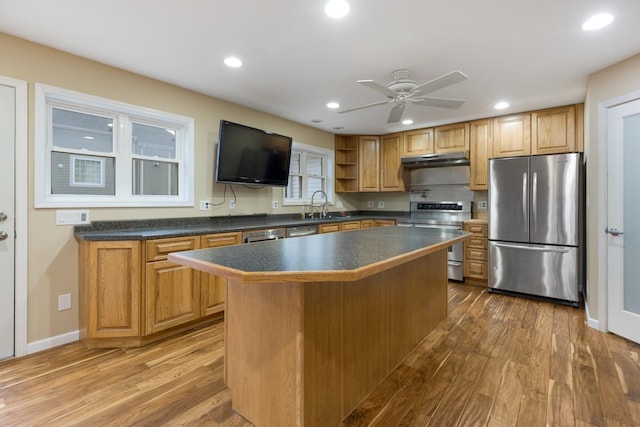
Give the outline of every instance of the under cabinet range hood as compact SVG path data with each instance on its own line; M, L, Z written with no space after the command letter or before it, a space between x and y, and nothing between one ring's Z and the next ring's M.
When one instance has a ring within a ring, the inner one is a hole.
M454 153L434 154L429 154L417 156L405 157L401 157L401 162L404 168L410 169L429 168L434 168L469 165L470 163L467 152L452 152Z

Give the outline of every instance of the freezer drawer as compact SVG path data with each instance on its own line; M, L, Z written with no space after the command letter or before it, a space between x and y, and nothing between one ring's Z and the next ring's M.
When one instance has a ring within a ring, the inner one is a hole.
M578 248L572 247L526 244L518 244L496 241L489 241L489 271L488 284L489 288L576 302L578 301Z

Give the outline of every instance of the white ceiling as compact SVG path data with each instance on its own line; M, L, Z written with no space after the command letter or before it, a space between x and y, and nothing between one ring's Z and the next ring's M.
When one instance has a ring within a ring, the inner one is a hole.
M464 0L450 1L408 0L349 0L352 12L342 20L329 19L323 12L325 0L196 0L174 1L140 0L0 0L0 31L108 64L334 133L378 134L585 101L587 75L640 52L640 0L542 0L526 2L510 0ZM343 109L384 100L384 96L355 82L360 79L372 79L384 84L392 81L390 73L397 68L410 68L417 83L426 82L455 69L464 72L470 79L429 95L468 100L458 111L409 105L403 116L415 120L412 126L386 123L390 104L344 114L325 108L328 101L338 101ZM608 28L595 32L583 32L579 26L592 14L605 11L614 14L615 20ZM222 62L227 55L238 55L246 64L240 69L229 69ZM508 100L512 107L500 113L492 108L498 100Z

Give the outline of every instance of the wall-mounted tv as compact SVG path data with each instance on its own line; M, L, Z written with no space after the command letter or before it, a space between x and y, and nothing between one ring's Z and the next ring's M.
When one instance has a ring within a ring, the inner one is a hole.
M233 183L254 184L274 186L287 186L288 182L292 142L292 138L224 120L220 120L220 125L216 167L216 182L225 183Z

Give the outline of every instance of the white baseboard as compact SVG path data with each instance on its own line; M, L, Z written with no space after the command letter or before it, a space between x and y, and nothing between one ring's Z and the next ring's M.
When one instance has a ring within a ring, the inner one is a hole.
M599 320L595 319L590 316L589 310L589 306L585 301L585 312L587 320L587 325L592 328L597 330L601 330L600 328L600 324Z
M70 343L79 340L79 331L78 330L33 342L27 344L27 354L31 354L52 348L58 346Z

